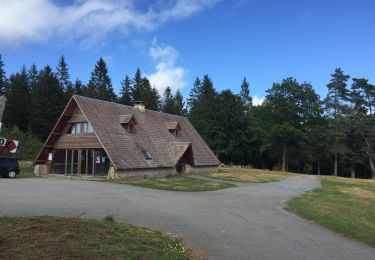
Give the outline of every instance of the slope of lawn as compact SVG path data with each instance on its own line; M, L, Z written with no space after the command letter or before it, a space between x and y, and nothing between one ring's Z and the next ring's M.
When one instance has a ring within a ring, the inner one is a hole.
M182 176L171 176L169 177L156 178L140 179L131 179L111 180L108 181L122 184L126 184L156 189L175 191L191 192L195 192L216 190L228 188L237 186L232 184L226 183L222 183L194 178Z
M34 169L31 161L19 161L20 170L20 174L16 177L19 178L24 178L35 177L39 177L34 175Z
M309 220L317 223L325 227L333 230L346 236L363 242L371 246L375 247L375 180L352 179L336 177L321 177L322 187L294 198L288 201L288 206L290 210Z
M124 224L115 223L111 217L101 220L92 220L76 218L71 218L49 217L44 216L42 217L0 217L0 259L191 259L187 252L183 243L180 239L172 239L160 233L143 228L136 227Z
M226 168L221 168L216 172L211 172L203 174L204 176L217 179L231 181L248 182L261 183L278 181L283 180L289 177L298 176L298 174L278 171L273 171L258 169L245 168L233 167L224 167Z

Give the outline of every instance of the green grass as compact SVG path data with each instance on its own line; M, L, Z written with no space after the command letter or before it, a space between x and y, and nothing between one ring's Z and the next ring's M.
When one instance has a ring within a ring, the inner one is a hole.
M363 242L371 246L375 247L375 180L352 179L336 177L321 177L322 187L306 193L300 196L293 198L288 201L288 208L293 212L307 219L346 236Z
M226 168L221 168L216 172L210 172L201 175L211 178L230 181L246 182L261 183L278 181L283 180L289 177L298 176L298 174L278 171L273 171L257 169L244 168L232 167L224 167Z
M182 176L173 176L169 177L158 178L138 179L131 179L111 180L108 181L113 182L138 186L149 188L157 189L174 191L193 192L208 191L235 187L237 186L232 184L226 183L222 183L211 181Z
M16 176L18 177L16 178L25 178L36 177L40 177L34 175L34 169L31 161L19 161L20 170L20 174Z
M191 259L190 254L181 239L173 239L158 232L125 224L102 220L92 220L76 218L70 218L50 217L45 216L41 217L0 217L0 259L115 259Z

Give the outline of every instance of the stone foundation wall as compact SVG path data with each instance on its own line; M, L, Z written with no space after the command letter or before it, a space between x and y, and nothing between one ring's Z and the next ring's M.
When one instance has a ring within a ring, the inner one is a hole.
M48 166L45 164L41 164L39 165L35 165L34 168L34 175L38 176L43 175L47 175L48 173Z
M176 169L174 167L168 168L141 169L127 170L116 170L112 167L110 167L108 174L108 178L111 179L134 178L145 178L160 177L170 175L177 175ZM186 174L197 174L207 172L217 171L219 167L211 166L197 167L193 167L187 164L185 170Z
M120 179L125 178L148 178L165 176L170 175L176 175L177 173L175 168L157 168L153 169L141 169L121 170L113 170L112 172L110 168L108 178Z

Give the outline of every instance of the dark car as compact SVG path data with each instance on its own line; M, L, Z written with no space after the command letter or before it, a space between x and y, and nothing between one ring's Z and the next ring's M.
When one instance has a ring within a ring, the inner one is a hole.
M2 177L15 178L20 172L19 164L17 159L12 157L8 157L0 156L0 174Z

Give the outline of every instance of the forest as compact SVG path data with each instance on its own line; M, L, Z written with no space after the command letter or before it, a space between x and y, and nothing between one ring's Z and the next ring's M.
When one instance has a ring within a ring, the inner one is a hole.
M327 85L327 96L321 98L308 81L298 82L294 77L288 77L272 84L266 92L265 100L260 106L253 105L250 93L250 85L246 78L239 79L240 93L234 93L229 89L217 91L209 75L196 78L186 101L180 92L172 93L170 86L166 86L164 93L159 93L142 74L139 67L133 76L124 75L119 96L115 93L106 63L102 57L95 64L88 83L83 83L80 79L71 80L67 62L62 55L55 69L48 65L38 69L34 63L28 68L24 65L19 71L7 74L5 63L0 56L0 92L8 98L3 117L3 128L14 132L28 134L44 142L71 96L75 94L128 105L132 105L134 101L144 101L147 109L159 111L188 117L191 122L223 164L229 165L233 164L257 168L278 170L311 174L321 174L361 178L375 178L374 152L375 142L375 87L365 78L350 77L340 68L335 69Z

